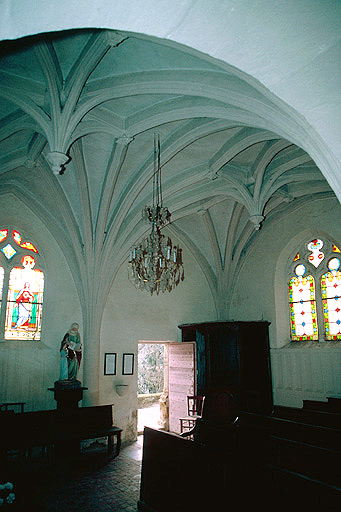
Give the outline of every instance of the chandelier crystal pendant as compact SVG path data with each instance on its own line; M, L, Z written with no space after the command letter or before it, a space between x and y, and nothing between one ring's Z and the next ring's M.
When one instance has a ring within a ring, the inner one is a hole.
M184 271L182 259L182 249L178 246L172 244L172 240L161 233L161 229L167 224L169 224L171 215L167 207L163 207L161 175L160 154L160 136L154 136L154 162L153 185L153 201L152 206L146 206L142 211L142 219L148 221L151 225L151 231L149 235L130 249L129 262L129 278L136 288L149 291L152 296L155 291L157 295L161 292L170 291L182 281L184 280Z

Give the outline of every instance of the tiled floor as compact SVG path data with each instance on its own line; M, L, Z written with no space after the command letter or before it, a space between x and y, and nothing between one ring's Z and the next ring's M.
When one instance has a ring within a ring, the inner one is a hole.
M101 458L88 456L81 462L75 462L66 466L59 465L52 468L33 467L23 469L18 473L6 476L1 475L2 481L11 479L14 483L17 498L14 510L33 510L37 512L136 512L139 497L143 436L139 436L137 442L122 448L118 457L106 463L101 462Z

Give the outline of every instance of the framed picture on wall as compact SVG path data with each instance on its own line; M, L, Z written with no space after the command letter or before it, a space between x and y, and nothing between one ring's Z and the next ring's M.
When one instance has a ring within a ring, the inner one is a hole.
M117 357L116 353L105 353L104 364L104 375L116 375L116 363Z
M134 354L132 353L124 353L123 355L122 370L122 374L125 375L133 375L134 371Z

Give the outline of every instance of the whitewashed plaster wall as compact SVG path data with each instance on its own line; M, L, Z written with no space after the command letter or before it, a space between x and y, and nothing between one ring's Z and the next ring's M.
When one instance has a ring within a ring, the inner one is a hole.
M41 341L0 341L0 401L14 402L19 401L26 401L25 410L56 409L56 404L53 393L47 389L53 386L55 381L59 379L59 370L60 360L59 351L62 338L72 322L77 322L81 325L82 320L78 296L66 259L54 239L39 218L22 202L10 194L0 196L0 218L1 227L12 226L29 238L37 247L42 257L42 264L38 266L44 273L45 278ZM82 379L82 371L79 372L80 379Z
M265 223L249 248L234 290L230 320L269 320L274 397L274 403L299 407L303 398L321 399L341 392L341 346L335 343L287 345L289 338L289 326L278 329L278 316L287 318L288 312L282 304L278 313L279 296L274 292L276 271L285 272L279 263L284 256L288 262L300 234L315 233L328 236L336 243L340 243L340 205L335 198L318 200L295 207L284 216L277 216ZM124 430L123 440L135 439L136 431L137 387L137 358L134 376L122 376L122 352L131 352L137 355L138 340L180 341L179 324L215 320L217 316L209 289L200 269L189 252L185 250L184 255L186 278L173 293L150 297L148 293L139 291L128 281L126 263L122 266L115 280L104 311L100 342L101 360L99 379L100 404L114 403L114 422ZM50 409L56 406L52 393L47 390L58 379L60 340L72 321L81 321L80 307L75 287L64 255L41 221L20 201L9 194L1 197L0 216L2 225L10 224L25 233L39 248L43 261L42 267L46 281L41 342L0 342L0 401L27 401L26 410ZM103 376L104 352L117 352L117 376ZM115 392L115 384L129 383L129 395L121 397ZM284 275L283 287L279 293L286 297L286 283Z
M336 198L315 200L307 204L290 205L292 209L286 215L274 217L272 222L265 223L247 252L244 264L235 285L232 304L231 317L237 320L266 320L270 322L270 339L274 400L275 404L302 407L302 399L311 399L326 400L327 396L341 394L341 342L303 343L290 343L289 312L287 301L287 265L291 262L297 251L297 246L302 238L308 236L325 236L340 246L341 240L341 228L340 223L341 207Z
M102 404L114 403L114 424L124 429L123 440L128 440L136 438L137 382L137 349L138 341L180 341L181 335L178 324L215 320L217 318L213 300L207 283L203 276L199 267L189 252L184 249L185 280L170 293L150 296L148 292L138 290L128 281L127 262L122 266L115 280L104 311L101 333L101 349L100 400ZM104 356L105 352L117 352L117 376L103 376ZM135 354L135 369L134 376L122 376L122 356L124 352ZM128 395L121 397L115 392L115 384L127 383L130 387Z

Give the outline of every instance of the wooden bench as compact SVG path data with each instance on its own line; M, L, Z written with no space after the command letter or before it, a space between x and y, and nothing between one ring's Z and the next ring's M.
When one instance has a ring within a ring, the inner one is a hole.
M57 417L57 423L58 427L55 432L55 441L62 444L64 441L75 442L99 438L107 438L107 454L111 457L119 456L121 444L121 429L113 425L112 409L112 405L100 405L102 406L82 407L77 409L71 413L70 417L63 416L60 418Z
M291 420L297 422L308 424L323 426L332 428L336 428L341 430L341 412L334 412L327 409L320 410L307 407L308 408L298 408L282 406L274 406L273 412L273 416L279 418Z
M40 447L42 451L42 456L49 456L53 439L53 431L55 411L42 411L15 413L9 410L0 414L0 428L1 430L0 445L1 458L4 459L8 457L11 452L17 452L21 459L30 459L33 447Z
M240 444L247 460L248 456L257 458L267 464L279 467L286 471L299 473L307 478L314 479L327 486L341 486L341 429L309 424L271 416L264 416L253 413L241 413L238 427L239 431Z
M309 400L303 400L303 409L316 410L328 412L332 412L339 413L341 414L341 398L339 397L327 397L327 401Z
M16 413L12 411L0 413L0 427L1 431L0 442L0 452L3 459L7 457L10 451L17 450L21 458L28 460L32 457L32 449L40 447L42 457L50 462L54 462L56 453L64 446L79 446L81 440L85 440L106 437L108 441L107 454L111 457L119 456L121 444L121 429L113 425L112 410L112 405L101 405L103 406L85 407L70 411L70 414L61 414L56 410L51 410Z
M333 428L325 426L309 424L292 420L279 418L272 416L266 416L255 413L242 412L239 417L239 424L250 429L261 431L270 434L299 442L307 443L325 448L329 448L335 450L341 450L341 430L338 428Z
M143 452L139 510L149 512L186 512L193 510L200 512L215 509L215 505L223 503L223 509L250 510L258 506L263 510L289 509L297 510L297 505L304 510L308 508L315 510L317 502L325 510L332 510L340 505L341 493L341 486L307 474L301 465L294 470L288 461L267 458L269 451L264 449L269 438L257 430L250 430L251 442L245 444L247 431L233 425L226 430L226 436L220 438L219 446L210 446L194 441L189 441L180 436L148 428L144 429L144 448ZM238 434L232 441L230 434L233 430ZM261 441L260 445L255 445L253 441ZM295 458L296 445L292 454Z
M340 465L341 463L341 453L337 450L322 447L316 445L283 438L284 437L271 436L269 440L272 450L270 463L275 464L289 471L296 472L324 483L330 486L341 486L341 481Z
M0 409L1 413L2 411L6 412L11 410L16 411L17 406L20 410L20 412L24 412L24 410L25 402L3 402L5 403L0 403Z

